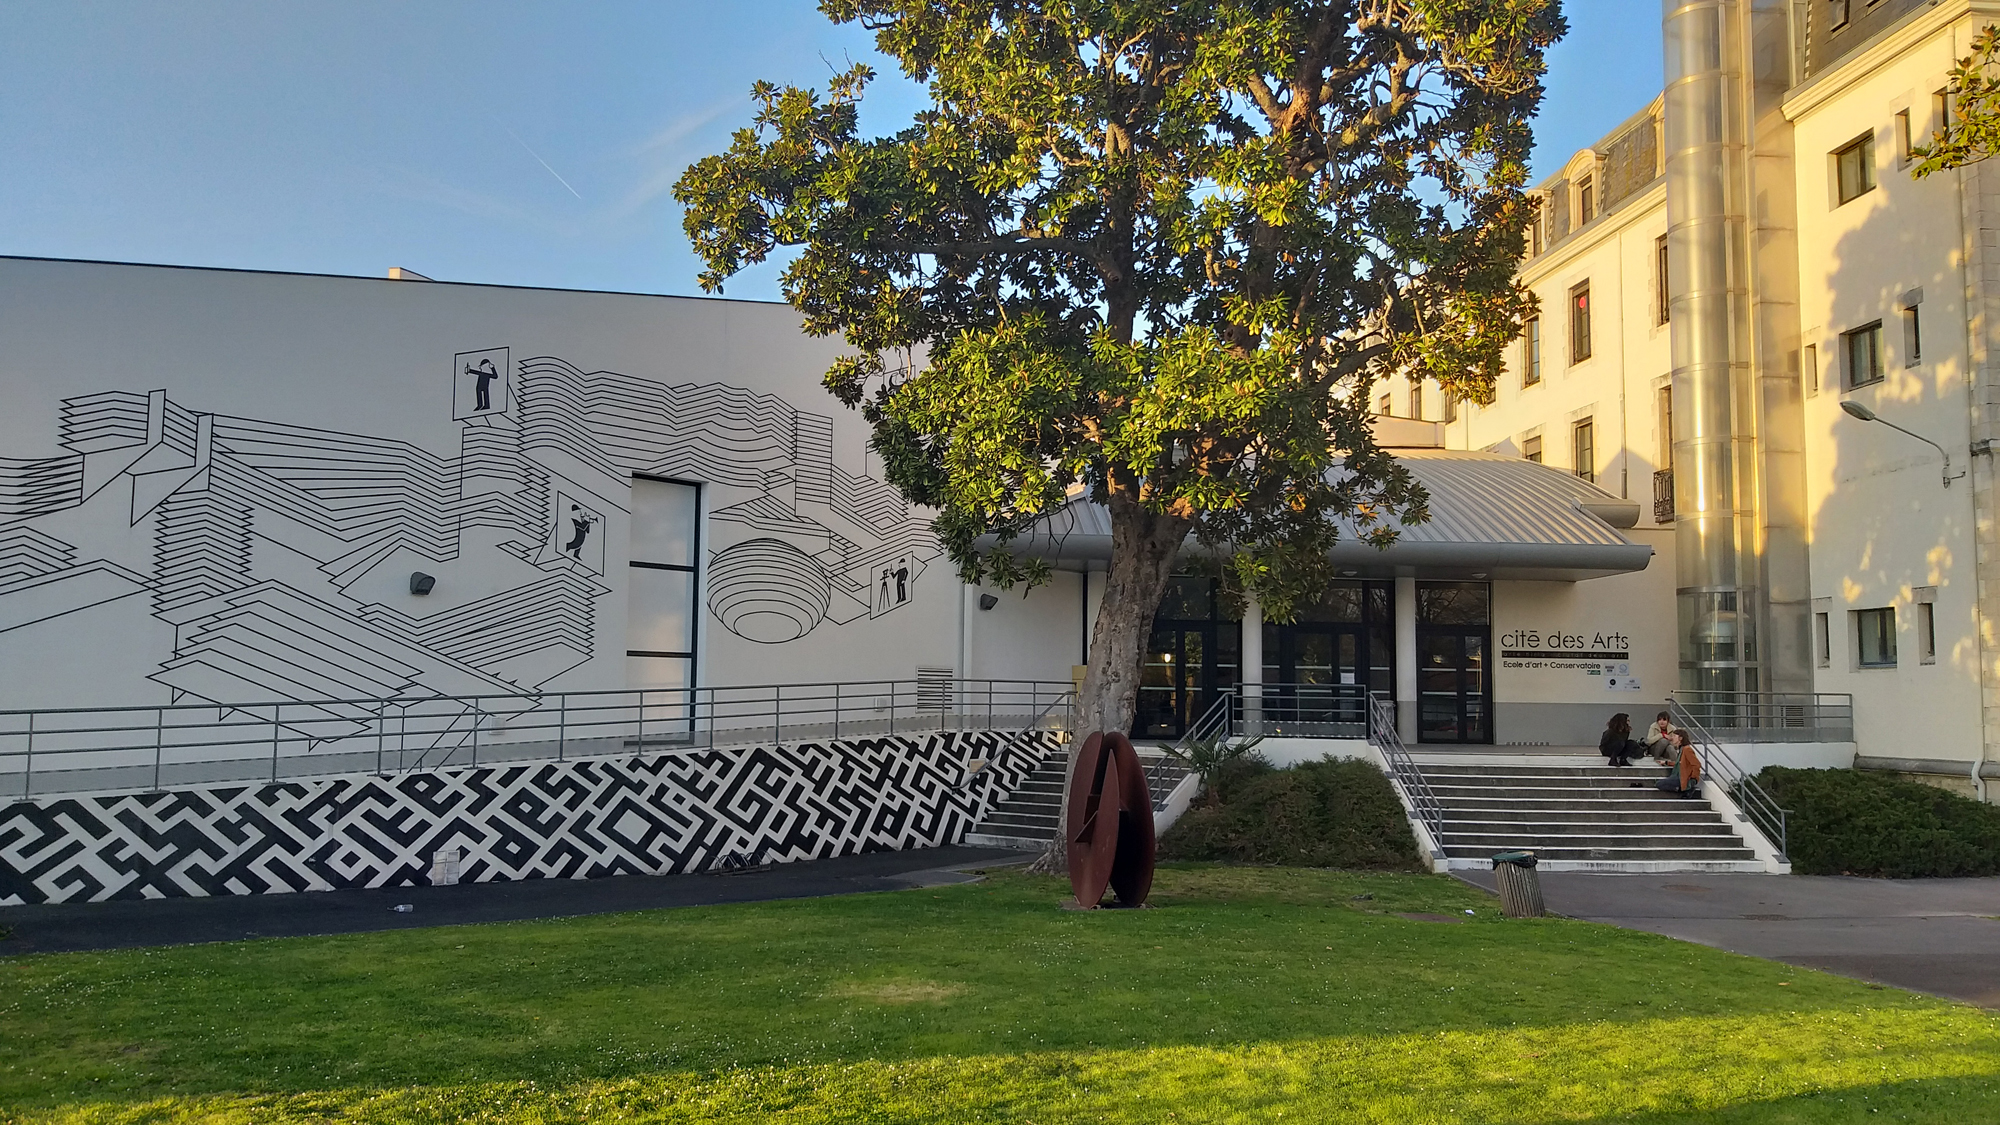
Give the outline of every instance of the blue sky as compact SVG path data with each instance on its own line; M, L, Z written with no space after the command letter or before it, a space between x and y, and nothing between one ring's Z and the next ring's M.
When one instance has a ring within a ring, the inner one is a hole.
M877 60L865 32L829 25L808 0L760 0L753 4L654 2L543 3L352 0L312 3L17 0L0 6L0 254L154 262L379 276L395 264L446 280L665 293L699 292L670 185L689 162L727 145L729 131L747 122L752 80L816 83L848 60ZM1539 126L1536 172L1539 177L1648 102L1661 86L1659 8L1639 0L1568 0L1572 35L1552 53L1549 94ZM865 128L895 128L916 103L908 86L884 80L866 103ZM776 299L775 274L767 267L732 282L729 296Z

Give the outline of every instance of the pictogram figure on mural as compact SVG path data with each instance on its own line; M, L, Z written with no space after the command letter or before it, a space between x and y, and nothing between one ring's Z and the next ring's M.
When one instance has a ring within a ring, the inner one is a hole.
M474 420L511 414L512 400L510 393L510 348L495 348L456 354L454 361L453 417L458 420Z

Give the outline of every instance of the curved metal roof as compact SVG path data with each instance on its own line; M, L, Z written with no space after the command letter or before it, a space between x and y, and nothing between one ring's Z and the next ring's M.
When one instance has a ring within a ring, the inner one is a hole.
M1395 455L1430 494L1430 521L1413 525L1397 524L1398 540L1380 551L1348 533L1330 554L1357 575L1375 577L1411 572L1421 576L1574 581L1646 569L1654 552L1652 546L1633 542L1618 530L1636 525L1639 507L1566 472L1512 457L1473 451L1405 449ZM1111 530L1108 509L1079 497L1058 509L1011 545L1016 556L1039 555L1061 570L1099 569L1110 556Z

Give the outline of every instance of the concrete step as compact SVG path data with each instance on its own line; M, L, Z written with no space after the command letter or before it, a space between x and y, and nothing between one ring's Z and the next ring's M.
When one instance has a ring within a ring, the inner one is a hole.
M1550 823L1580 820L1603 823L1724 823L1713 810L1705 806L1686 808L1616 805L1606 802L1602 808L1588 809L1544 808L1501 804L1479 807L1447 806L1443 809L1446 820L1462 819L1499 822L1533 822Z
M1522 843L1510 843L1502 845L1447 844L1444 848L1448 859L1490 859L1495 852L1505 850L1533 850L1539 861L1579 860L1628 860L1657 862L1673 860L1713 860L1755 862L1755 855L1746 847L1646 846L1641 847L1612 845L1568 847L1548 847Z
M1457 776L1486 778L1549 777L1579 778L1584 777L1620 777L1646 772L1665 772L1666 768L1648 759L1640 759L1625 767L1614 767L1601 763L1593 765L1492 765L1458 764L1419 766L1426 777Z
M1060 820L1054 816L1037 816L993 809L978 825L979 830L1019 829L1023 832L1036 832L1052 836Z
M1650 852L1674 849L1722 849L1750 857L1750 850L1734 837L1713 837L1709 835L1683 835L1679 833L1649 833L1645 835L1563 835L1559 833L1455 833L1447 828L1443 837L1445 849L1483 849L1487 856L1500 851L1531 851L1537 855L1546 851L1567 851L1571 849L1645 849Z
M1575 821L1522 821L1458 820L1447 817L1443 823L1446 835L1466 832L1496 834L1515 833L1538 833L1560 836L1590 835L1595 836L1718 836L1735 839L1732 828L1719 820L1704 822L1608 822L1581 820Z
M1432 782L1429 786L1431 793L1440 799L1463 800L1498 799L1517 801L1536 799L1561 800L1587 799L1626 802L1687 801L1692 799L1658 789L1649 784L1639 788L1627 786L1565 786L1527 785L1506 787L1442 785Z
M1616 874L1675 874L1770 873L1763 861L1749 860L1675 859L1660 860L1648 859L1543 859L1538 869L1545 872L1570 872ZM1488 857L1449 857L1445 863L1449 870L1490 870L1492 865Z
M976 831L967 834L963 839L967 846L976 846L1006 848L1023 851L1040 852L1047 844L1049 837L1028 837Z

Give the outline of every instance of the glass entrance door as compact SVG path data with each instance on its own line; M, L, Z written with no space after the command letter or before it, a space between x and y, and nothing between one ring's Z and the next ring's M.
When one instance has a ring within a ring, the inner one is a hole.
M1278 677L1264 695L1264 718L1277 722L1291 720L1303 723L1366 723L1364 690L1370 681L1367 659L1367 636L1363 626L1307 623L1285 627L1278 635Z
M1418 639L1419 741L1431 743L1490 743L1491 735L1487 685L1486 638L1483 632L1425 631Z
M1223 691L1237 685L1241 622L1223 612L1217 581L1207 577L1175 575L1154 621L1141 672L1133 735L1142 738L1179 738L1202 716Z
M1417 620L1418 740L1424 743L1489 743L1493 740L1491 670L1487 661L1490 650L1490 587L1483 582L1417 582Z

